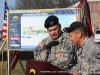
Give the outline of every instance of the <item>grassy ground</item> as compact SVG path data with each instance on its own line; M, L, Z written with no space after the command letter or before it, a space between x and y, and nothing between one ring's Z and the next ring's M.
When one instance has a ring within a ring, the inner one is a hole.
M11 75L24 75L23 71L19 63L20 62L18 62L14 70L11 70ZM5 62L4 61L2 66L2 63L0 61L0 75L2 75L7 75L7 63ZM21 61L25 69L26 69L26 61ZM2 73L2 74L1 73L1 67L3 66Z

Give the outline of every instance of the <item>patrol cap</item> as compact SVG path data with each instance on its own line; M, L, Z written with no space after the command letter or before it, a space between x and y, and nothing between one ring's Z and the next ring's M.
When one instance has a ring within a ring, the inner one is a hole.
M46 18L48 19L45 20L44 27L47 28L48 28L57 24L59 24L59 21L57 20L59 20L57 16L52 15Z
M66 27L63 29L64 31L69 33L83 26L84 28L84 23L82 22L76 21L72 23L71 23L70 27Z

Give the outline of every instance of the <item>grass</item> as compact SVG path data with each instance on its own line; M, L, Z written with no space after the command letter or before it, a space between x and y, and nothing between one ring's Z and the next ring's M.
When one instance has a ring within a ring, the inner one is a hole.
M11 70L11 75L24 75L23 71L19 63L20 62L18 62L14 70ZM0 61L0 75L6 75L7 75L7 64L4 60L3 65L2 64ZM26 69L26 61L21 61L25 69ZM3 66L2 70L2 74L1 73L1 67Z

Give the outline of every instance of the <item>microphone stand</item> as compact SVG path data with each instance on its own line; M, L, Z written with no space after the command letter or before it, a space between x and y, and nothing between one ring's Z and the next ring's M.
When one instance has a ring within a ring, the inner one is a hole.
M46 54L47 52L46 62L47 62L49 55L50 53L51 55L51 47L54 46L58 45L59 43L59 41L54 41L50 42L47 46L47 49Z
M47 48L47 52L45 53L47 53L46 62L47 62L49 55L51 52L51 48Z

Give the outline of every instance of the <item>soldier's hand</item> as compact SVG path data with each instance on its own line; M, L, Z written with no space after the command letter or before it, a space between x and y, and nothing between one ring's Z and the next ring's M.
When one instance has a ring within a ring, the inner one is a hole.
M42 47L43 49L44 45L43 43L39 43L38 45L41 49Z
M64 53L62 52L58 52L60 53L56 53L55 56L57 58L58 58Z
M70 74L75 75L81 75L79 73L73 72L69 72Z
M43 43L39 43L38 45L41 49L42 47L43 49L44 45ZM42 51L41 54L46 55L46 51Z
M46 51L42 51L41 54L46 55Z

